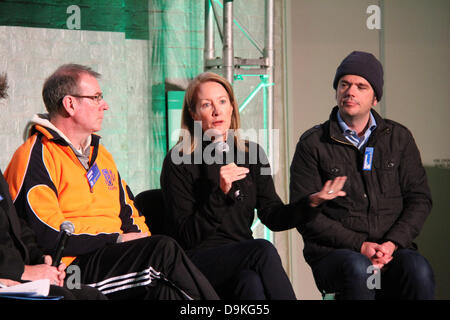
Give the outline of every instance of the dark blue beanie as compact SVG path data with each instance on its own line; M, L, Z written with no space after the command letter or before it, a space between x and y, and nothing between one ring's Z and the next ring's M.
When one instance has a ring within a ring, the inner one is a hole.
M338 67L336 73L333 83L333 88L337 89L338 82L343 75L357 75L363 77L370 83L376 95L377 101L380 101L383 93L383 68L379 60L378 60L370 53L358 51L353 51L344 59Z

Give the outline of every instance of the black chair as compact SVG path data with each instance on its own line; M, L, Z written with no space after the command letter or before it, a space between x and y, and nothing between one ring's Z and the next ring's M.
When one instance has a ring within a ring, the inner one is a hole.
M152 234L166 234L164 226L164 202L162 193L162 189L150 189L152 190L147 190L140 193L136 196L134 202L135 206L143 216L145 216L147 225L149 228Z

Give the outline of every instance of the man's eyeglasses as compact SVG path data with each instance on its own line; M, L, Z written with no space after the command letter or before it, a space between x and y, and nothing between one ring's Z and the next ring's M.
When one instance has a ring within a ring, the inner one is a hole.
M88 98L93 100L97 103L100 103L103 99L103 94L100 94L92 96L80 95L72 95L70 96L81 98Z

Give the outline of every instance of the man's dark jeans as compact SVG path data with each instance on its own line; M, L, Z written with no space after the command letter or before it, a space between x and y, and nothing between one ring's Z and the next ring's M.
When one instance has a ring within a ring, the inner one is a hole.
M432 268L426 259L415 250L407 249L399 249L394 252L392 261L382 268L380 276L374 275L371 261L365 256L357 252L346 249L337 249L313 264L312 269L317 286L321 292L336 294L336 298L345 300L354 299L361 300L384 299L400 299L423 300L434 299L435 282Z

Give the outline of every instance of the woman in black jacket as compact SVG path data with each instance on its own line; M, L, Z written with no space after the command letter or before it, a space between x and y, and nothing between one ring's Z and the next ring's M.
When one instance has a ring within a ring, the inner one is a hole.
M167 212L166 221L171 228L171 233L186 250L191 259L209 280L221 297L227 299L296 299L293 289L285 272L276 249L270 242L262 239L253 239L251 228L256 211L261 222L274 231L287 230L313 218L317 204L344 194L340 191L346 179L342 177L326 183L321 191L286 206L277 195L265 153L259 145L239 138L240 119L237 105L231 85L223 78L213 73L202 73L192 81L186 91L182 111L182 130L179 143L166 156L162 169L161 182Z

